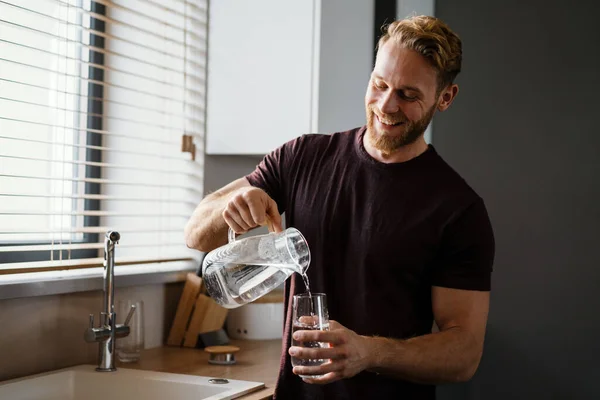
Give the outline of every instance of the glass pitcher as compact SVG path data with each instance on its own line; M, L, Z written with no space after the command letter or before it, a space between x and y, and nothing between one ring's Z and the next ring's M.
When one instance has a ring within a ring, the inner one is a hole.
M236 240L234 232L229 228L229 243L208 253L204 259L202 267L202 277L205 283L209 295L218 303L226 308L235 308L253 301L266 294L280 285L295 272L303 275L310 264L310 252L307 242L301 233L296 228L289 228L279 233L273 233Z

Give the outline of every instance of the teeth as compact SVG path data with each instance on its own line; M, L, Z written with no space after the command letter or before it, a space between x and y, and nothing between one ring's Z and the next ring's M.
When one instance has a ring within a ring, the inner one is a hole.
M379 117L378 116L379 121L386 125L393 126L397 124L399 124L399 122L393 122L384 120Z

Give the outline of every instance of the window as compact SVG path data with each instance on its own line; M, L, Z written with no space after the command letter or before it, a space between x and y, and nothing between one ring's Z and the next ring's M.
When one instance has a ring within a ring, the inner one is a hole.
M122 239L117 251L117 264L186 260L197 261L198 253L186 248L183 239L183 228L194 207L202 198L207 7L206 1L165 0L9 0L0 2L0 273L101 266L104 233L109 230L120 231Z

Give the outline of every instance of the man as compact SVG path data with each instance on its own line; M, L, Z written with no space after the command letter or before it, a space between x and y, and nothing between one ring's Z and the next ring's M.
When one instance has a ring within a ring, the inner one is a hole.
M276 231L282 230L280 212L285 212L288 224L302 231L310 246L312 259L308 272L313 292L326 292L331 319L330 331L298 331L293 334L298 341L330 342L330 348L302 348L291 345L291 295L306 291L296 274L286 282L286 319L281 369L275 395L277 399L435 399L435 383L468 381L474 374L481 358L488 308L494 245L493 233L483 201L423 138L424 132L436 111L446 111L459 91L454 81L460 70L462 54L460 39L440 19L420 16L392 23L378 45L378 54L365 97L367 126L331 135L305 135L269 153L252 174L233 182L203 199L186 227L187 245L207 252L225 243L227 226L239 234L272 220ZM291 367L290 357L331 360L320 367ZM320 378L302 379L296 375L324 375ZM431 333L434 320L440 332Z

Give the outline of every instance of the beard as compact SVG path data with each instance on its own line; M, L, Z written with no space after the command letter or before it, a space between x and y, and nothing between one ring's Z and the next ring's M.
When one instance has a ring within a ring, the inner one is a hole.
M372 105L367 105L367 137L374 148L388 155L405 146L412 144L423 135L427 127L430 123L435 112L436 107L435 103L420 120L414 121L410 121L402 111L392 114L382 115L386 120L395 123L403 123L403 132L399 135L394 135L384 131L378 131L375 127L375 120L376 116Z

